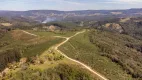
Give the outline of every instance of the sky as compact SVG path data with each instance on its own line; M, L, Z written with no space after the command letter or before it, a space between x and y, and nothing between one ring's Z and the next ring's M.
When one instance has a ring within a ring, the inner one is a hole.
M60 10L64 11L81 10L98 10L102 9L105 10L122 9L138 8L142 8L142 0L0 0L0 10L11 10L18 11L35 10Z

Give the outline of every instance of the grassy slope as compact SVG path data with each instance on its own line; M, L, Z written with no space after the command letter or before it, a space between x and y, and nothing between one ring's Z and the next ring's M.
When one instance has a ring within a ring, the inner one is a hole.
M37 31L27 30L30 32L37 35L42 36L48 37L59 36L63 36L68 37L76 33L74 32L76 31L60 31L50 32L46 31L48 32L44 31Z
M7 63L10 63L14 61L18 61L20 57L30 57L34 56L39 55L49 48L50 47L62 41L63 40L59 38L47 37L38 37L32 36L28 34L26 34L19 30L13 30L15 31L11 31L3 34L5 35L1 38L0 39L0 64L1 62L0 67L0 71L4 69L7 65Z
M38 35L42 38L46 39L46 41L40 44L32 45L29 47L30 49L27 48L25 52L24 51L24 56L28 57L27 56L29 57L34 55L39 54L43 52L53 45L58 43L62 41L64 39L59 38L55 38L52 36L70 36L76 33L74 32L62 32L64 33L60 32L55 33L53 32L46 32L42 31L44 32L40 31L28 31L34 34ZM37 39L36 41L38 41Z
M56 44L61 42L63 40L61 39L56 38L52 38L50 39L46 39L48 40L44 42L39 44L33 45L32 45L26 49L25 50L23 54L25 54L23 56L27 57L36 56L34 55L39 55L44 52L44 51L48 49L52 46Z
M23 79L24 80L30 79L39 80L43 79L50 80L65 80L63 79L72 80L94 80L96 79L99 80L96 78L94 79L94 76L92 75L88 75L91 73L85 70L80 66L73 62L65 58L61 59L60 54L56 52L55 53L50 51L48 51L48 48L55 44L56 44L62 41L62 39L58 38L53 38L49 33L44 33L45 37L42 36L39 40L39 38L34 39L29 36L31 40L26 40L29 38L24 38L24 39L19 38L22 35L18 36L17 35L14 37L17 39L15 43L19 45L19 43L22 44L18 47L24 48L25 46L29 46L26 48L26 52L24 49L23 53L24 55L22 56L27 56L27 57L39 54L41 54L43 55L40 55L40 59L44 60L45 61L44 64L38 64L34 65L29 63L27 63L28 69L24 70L20 70L23 68L20 66L15 69L11 69L9 73L4 77L4 80L12 80L14 79L19 80ZM13 45L18 46L14 44L14 41L12 45L11 43L11 47ZM10 39L9 38L8 36L6 40ZM17 65L18 63L14 64L11 65ZM46 35L50 35L51 36L48 36ZM43 35L42 32L41 35ZM12 39L11 39L11 40L15 41ZM57 60L60 59L62 60ZM25 33L24 35L26 35ZM18 39L16 38L18 37ZM20 42L17 42L18 41ZM40 44L37 44L38 43Z
M87 33L81 34L73 38L68 42L62 46L60 48L61 52L62 51L70 57L71 57L85 63L86 64L90 66L102 74L103 74L108 78L112 80L132 80L131 76L127 74L126 73L121 67L113 62L108 58L100 55L99 50L99 49L90 42L89 39L88 34L89 36L89 32L85 32Z
M20 79L25 80L29 79L38 80L44 80L42 79L49 80L100 80L95 76L90 73L90 72L85 70L84 68L77 64L65 58L64 57L60 58L61 55L56 51L55 52L52 48L48 50L41 54L43 55L39 56L39 59L41 59L45 62L41 64L33 64L27 63L30 65L27 65L27 69L26 70L24 69L23 71L22 67L18 67L17 69L11 70L10 71L3 79L6 80L22 80Z
M24 52L22 53L24 57L26 57L35 56L35 55L43 53L43 52L53 45L58 43L62 41L62 39L56 38L51 37L53 36L43 37L35 37L28 34L26 34L20 31L21 30L18 30L14 31L7 33L4 37L0 39L1 43L0 41L1 45L4 44L5 44L7 45L3 45L1 48L1 50L5 50L9 48L14 48L18 49L17 48L21 50L22 51ZM44 35L51 35L48 33L44 33Z

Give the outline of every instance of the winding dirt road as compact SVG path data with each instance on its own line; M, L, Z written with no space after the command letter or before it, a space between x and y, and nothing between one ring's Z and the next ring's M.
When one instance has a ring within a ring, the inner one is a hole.
M80 31L82 32L78 32L74 35L70 37L66 37L56 36L55 37L61 38L65 38L66 40L62 42L56 46L55 45L55 50L56 50L62 55L66 58L81 65L91 72L97 76L101 79L104 80L108 80L108 79L97 72L92 69L88 66L81 62L71 58L66 55L58 49L58 48L67 42L73 37L77 35L85 32L86 31Z
M80 31L82 32L78 32L74 35L70 37L54 36L54 37L63 38L67 39L66 40L55 46L54 49L57 51L66 58L81 65L88 70L97 76L102 80L109 80L107 78L103 76L99 73L93 70L93 69L81 62L71 58L66 55L58 49L58 48L67 42L73 37L74 37L79 34L86 32L84 31ZM24 33L34 36L38 36L36 35L23 30Z

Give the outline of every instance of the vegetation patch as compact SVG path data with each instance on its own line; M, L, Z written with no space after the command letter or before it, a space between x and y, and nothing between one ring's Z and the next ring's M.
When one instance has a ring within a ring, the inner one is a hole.
M59 49L70 57L80 61L83 62L89 66L90 66L99 72L104 75L109 79L114 80L133 80L131 76L132 75L127 74L127 71L125 70L123 70L122 66L115 62L109 57L104 56L104 54L108 54L113 56L114 55L118 55L116 54L118 53L114 54L111 52L110 51L114 50L118 51L117 50L121 48L122 47L116 47L118 46L114 44L120 44L120 40L122 41L124 41L120 39L124 37L125 36L120 36L119 34L114 36L114 34L112 34L105 32L103 35L103 32L99 31L90 31L83 34L78 35L75 37L74 37L62 46ZM99 44L102 45L103 48L100 47L95 44ZM124 55L125 55L127 51L125 51L121 54ZM127 59L125 58L121 56L121 59ZM112 37L114 40L115 41L110 40ZM111 44L107 42L112 42ZM125 49L124 47L123 45L123 49ZM118 38L118 41L117 39L115 38ZM117 40L117 42L113 42L116 41ZM97 33L99 34L94 34ZM133 38L132 41L134 40ZM128 56L127 58L129 59ZM98 36L99 35L101 36ZM107 36L108 35L110 36ZM129 37L128 38L129 40ZM127 41L127 38L126 39ZM102 43L104 44L101 44ZM114 49L115 48L117 49Z
M49 50L44 53L43 54L43 55L30 58L30 60L26 61L24 60L28 60L25 58L21 59L19 63L12 63L8 70L10 71L4 75L2 76L4 77L0 77L0 79L7 80L22 80L20 79L25 80L29 79L38 80L99 80L89 72L84 69L79 65L78 65L75 63L69 60L64 58L63 56L58 53L56 53L56 51ZM15 67L16 65L16 69Z
M109 58L114 62L120 65L121 65L121 66L124 70L125 71L129 74L131 74L133 78L142 78L142 71L141 66L142 68L141 61L142 61L141 56L142 58L141 52L139 52L134 48L130 48L125 45L127 45L133 43L137 44L141 44L141 41L135 39L131 37L126 35L114 34L108 32L104 32L96 31L97 32L92 32L93 35L90 35L90 40L94 45L98 47L102 56L105 56Z
M48 37L59 36L63 36L68 37L73 35L77 32L75 31L53 31L55 32L47 31L37 31L29 30L29 32L30 32L37 35L42 36Z
M0 56L1 54L0 59L0 70L2 70L6 67L8 63L10 63L14 61L20 61L18 60L22 57L29 57L27 58L39 55L45 51L45 50L49 49L49 47L53 46L53 45L58 43L62 41L62 39L50 37L38 37L32 36L23 32L24 31L19 30L15 30L13 31L3 32L0 37L1 37L0 40Z
M29 69L22 71L24 70L19 71L14 74L11 74L11 78L10 76L8 77L7 78L7 79L12 80L16 80L14 79L18 80L22 80L20 79L25 80L30 80L28 79L37 80L94 80L92 76L88 75L85 71L80 68L77 67L77 66L66 64L59 64L59 65L53 68L47 69L43 71L42 71L39 69L37 69L33 70L29 68Z

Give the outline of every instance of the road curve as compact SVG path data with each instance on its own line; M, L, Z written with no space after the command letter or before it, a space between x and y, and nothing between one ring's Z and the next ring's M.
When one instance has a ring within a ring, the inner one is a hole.
M80 31L82 32L78 32L74 35L70 37L66 37L56 36L54 37L63 38L67 39L56 46L54 47L55 49L56 50L62 55L66 58L81 65L91 72L97 76L101 79L104 80L108 80L108 79L97 72L92 69L88 66L81 62L71 58L66 55L58 49L58 48L67 42L73 37L77 35L85 32L86 31Z
M78 32L74 35L70 37L66 37L56 36L53 37L63 38L67 39L66 40L55 46L54 49L57 51L66 58L81 65L91 72L97 76L101 79L104 80L109 80L107 78L103 76L99 73L95 71L88 66L81 62L71 58L66 55L58 49L58 48L67 42L73 37L77 35L85 32L86 31L80 31L82 32ZM38 36L37 35L30 33L26 31L22 30L24 33L34 36Z

